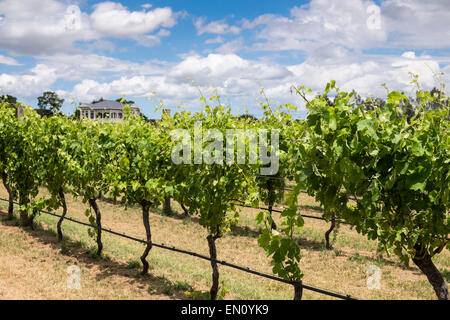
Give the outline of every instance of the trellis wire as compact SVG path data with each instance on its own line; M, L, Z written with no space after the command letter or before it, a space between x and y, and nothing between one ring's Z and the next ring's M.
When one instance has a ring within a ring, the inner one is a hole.
M271 275L252 270L250 268L237 265L221 260L212 259L209 257L190 251L153 242L148 242L142 239L139 239L124 233L120 233L109 229L102 228L80 221L65 216L64 219L75 223L113 234L120 237L126 238L130 240L144 244L150 244L153 246L163 249L193 256L205 260L210 261L249 273L276 281L296 286L300 286L305 289L345 300L357 300L349 295L344 295L304 284L300 281L293 281L284 279ZM61 218L61 215L43 210L38 210L39 212L56 217ZM10 202L6 199L0 198L1 201ZM14 205L20 205L20 203L14 201Z

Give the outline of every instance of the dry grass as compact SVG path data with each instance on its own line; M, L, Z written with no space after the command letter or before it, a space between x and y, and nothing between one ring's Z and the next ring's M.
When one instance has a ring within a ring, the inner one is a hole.
M19 229L13 221L3 222L0 226L0 246L2 254L0 258L0 299L171 299L181 295L169 296L163 293L166 284L163 279L148 277L136 277L136 271L112 260L93 258L86 250L74 243L69 248L61 250L61 245L57 243L54 236L48 232ZM66 284L68 277L67 268L72 265L77 265L82 270L81 279L81 290L68 289ZM150 294L148 290L149 285L158 289Z
M59 245L54 234L57 218L41 215L37 219L41 229L35 231L25 230L4 221L0 225L0 245L2 253L0 260L0 299L166 299L185 298L183 292L190 287L200 290L208 290L212 269L207 261L157 248L152 249L148 258L151 268L149 276L139 276L139 259L144 247L137 243L107 234L103 238L105 254L102 258L96 258L91 253L95 248L95 241L89 237L85 227L66 221L62 227L67 240ZM329 226L326 222L307 219L305 228L297 234L302 250L301 268L305 275L304 283L363 299L435 299L434 293L426 278L415 266L405 267L394 257L380 257L376 255L376 242L368 240L346 226L341 226L334 249L329 251L324 248L323 235ZM271 274L269 260L257 244L258 228L253 219L258 210L243 208L239 225L217 243L219 259L249 267L255 270ZM180 214L169 218L153 212L150 217L154 242L162 243L208 255L206 232L198 223L196 217L184 217ZM230 291L226 299L291 299L294 291L290 286L254 276L226 267L220 267L221 277ZM102 221L104 227L141 238L145 235L139 208L125 208L101 201ZM72 264L78 264L82 271L82 288L79 292L66 289L66 267ZM373 264L378 265L382 271L381 290L369 290L366 285L366 269ZM88 206L77 199L68 196L69 216L87 222L84 212ZM312 198L302 195L300 200L303 206L300 212L312 215L320 215L319 208ZM446 251L435 259L435 263L448 279L450 268L450 253ZM305 290L303 299L329 299L329 297ZM178 205L173 204L175 211L182 212ZM0 188L0 196L5 197L5 191ZM0 207L7 207L4 202Z

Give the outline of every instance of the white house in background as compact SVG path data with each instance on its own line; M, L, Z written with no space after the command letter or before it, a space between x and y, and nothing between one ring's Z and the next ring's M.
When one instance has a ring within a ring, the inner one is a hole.
M112 122L119 122L123 120L124 116L123 105L119 102L111 100L104 100L90 104L82 104L78 106L80 112L80 116L86 118L97 120ZM132 114L141 114L140 108L133 104L130 105Z

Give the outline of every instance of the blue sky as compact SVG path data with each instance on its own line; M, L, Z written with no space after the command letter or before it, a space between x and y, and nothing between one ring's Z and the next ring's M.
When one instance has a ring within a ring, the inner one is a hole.
M444 72L443 79L448 82L450 70L450 2L446 0L385 0L375 1L367 0L256 1L252 0L204 1L138 1L0 0L0 89L2 94L10 94L35 107L39 95L46 90L53 90L66 100L62 111L72 113L78 103L100 98L114 99L123 94L137 103L145 114L151 117L160 116L154 110L161 100L165 107L174 110L179 106L185 109L196 111L201 109L199 89L206 97L217 92L224 103L230 105L235 113L242 113L246 110L255 115L261 114L257 104L264 99L259 93L262 87L273 105L291 103L299 106L295 116L304 117L306 111L300 99L290 93L291 86L305 85L316 93L322 91L328 81L335 80L342 90L355 90L364 96L373 95L382 96L386 93L380 84L385 83L393 90L401 90L413 95L409 72L419 74L422 87L429 89L438 85L437 74Z

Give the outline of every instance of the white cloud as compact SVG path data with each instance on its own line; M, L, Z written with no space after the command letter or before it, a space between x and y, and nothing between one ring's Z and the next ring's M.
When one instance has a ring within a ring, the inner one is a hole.
M153 98L153 92L157 92L157 96L170 103L176 103L176 101L187 101L198 98L198 91L186 82L174 82L164 76L136 76L132 77L125 77L109 82L100 83L93 80L84 80L73 87L72 92L68 95L76 97L80 101L86 102L101 97L107 97L123 95L134 97L138 97Z
M416 48L445 48L450 46L450 2L445 0L429 0L425 1L417 0L385 0L381 5L381 14L386 25L386 28L389 34L388 39L389 46L395 47Z
M20 66L21 64L16 60L14 58L5 56L0 54L0 64L3 64L13 66Z
M110 41L106 40L97 40L92 43L87 45L88 48L93 49L104 51L108 51L111 52L115 51L116 47L114 43Z
M81 81L90 79L105 80L119 76L126 77L145 75L159 75L164 73L167 68L167 64L156 61L148 61L144 63L139 63L93 54L56 54L37 57L39 62L34 68L22 73L0 74L0 89L11 94L28 97L47 89L54 85L58 79L69 81Z
M391 64L392 67L391 70L387 71L388 78L393 78L401 85L406 86L410 83L411 79L410 73L416 74L420 75L420 81L422 85L429 88L433 86L436 82L435 76L440 70L439 63L434 60L431 56L427 56L425 55L417 58L414 52L404 52L400 58L396 58Z
M88 102L100 97L111 98L123 94L134 98L151 97L153 90L169 107L183 102L188 106L198 105L199 94L196 87L188 80L192 78L206 96L214 87L223 98L245 100L254 105L259 97L259 90L261 86L265 88L265 92L276 103L286 103L300 100L290 94L290 86L295 85L303 85L321 93L327 82L334 79L342 90L350 91L354 89L362 95L374 94L382 97L386 92L380 85L385 82L391 90L402 90L412 95L409 72L418 73L423 88L430 89L437 84L433 74L442 71L450 71L449 67L440 68L438 59L425 55L418 56L415 52L406 52L401 55L375 55L369 56L340 53L341 57L337 63L334 59L320 61L312 58L295 65L285 66L274 63L269 60L253 60L245 59L235 54L211 54L204 56L193 54L185 56L182 61L176 64L170 64L152 61L142 64L96 55L57 55L41 57L37 66L24 73L0 75L0 88L5 92L16 95L27 96L37 95L48 89L60 79L77 82L72 89L64 93L66 100L74 97L81 102Z
M234 54L211 54L207 56L191 55L184 58L182 62L174 65L151 60L145 64L140 64L92 54L86 55L74 55L59 54L50 56L43 56L39 58L40 63L35 67L22 74L0 74L0 87L4 92L25 97L35 96L50 88L60 79L78 82L69 90L59 90L60 95L68 101L74 99L80 102L88 102L101 97L115 97L122 94L138 98L143 97L151 98L154 92L168 104L173 106L183 103L189 106L198 105L199 91L187 78L194 79L204 93L209 94L213 88L217 88L220 93L232 97L248 98L248 94L256 99L261 84L267 85L273 82L283 82L293 74L284 67L273 63L248 60L242 58Z
M308 4L291 8L289 16L269 14L262 15L252 20L243 19L241 28L257 30L257 38L260 40L253 45L254 50L276 51L281 50L302 50L309 53L324 45L334 45L359 50L374 48L403 48L410 49L437 48L448 48L450 44L450 1L440 0L383 0L378 7L373 0L311 0Z
M98 3L91 15L80 11L78 7L67 5L60 1L54 0L44 0L40 1L32 0L0 0L0 14L4 17L0 25L0 47L13 53L34 55L58 52L77 52L73 45L75 41L81 41L100 40L106 37L124 38L142 37L137 39L143 41L145 36L154 37L153 44L159 43L159 38L165 34L149 34L161 28L170 28L176 24L176 16L170 8L157 8L146 11L130 11L119 3L107 2Z
M413 88L410 84L412 78L410 73L419 74L419 80L422 86L426 89L430 89L438 84L434 75L440 71L439 62L429 56L418 56L413 52L406 52L399 56L384 55L382 56L371 56L367 57L361 56L356 59L350 56L347 62L342 61L335 63L321 63L314 60L308 60L300 64L289 67L289 70L293 73L297 83L311 88L318 91L322 91L328 81L333 80L337 80L337 86L343 90L350 91L354 89L358 92L364 95L369 95L384 96L386 90L380 86L385 82L390 90L401 90L413 95Z
M95 98L113 96L124 94L135 97L152 97L152 91L156 92L158 97L164 99L165 103L174 106L182 101L189 106L198 105L199 92L189 79L193 79L203 93L208 94L214 88L226 97L239 97L243 99L250 97L256 100L260 85L270 85L271 82L280 83L292 76L291 72L284 67L276 64L244 59L234 54L209 54L208 56L192 55L185 57L183 61L173 66L168 65L160 74L150 75L136 75L122 76L116 80L101 82L86 79L75 85L70 95L75 96L82 101L90 101ZM284 94L288 94L290 84L286 84Z
M110 87L106 84L102 84L94 80L87 79L75 85L70 95L74 97L77 100L81 102L89 102L95 99L102 97L107 97L111 94Z
M146 63L136 63L131 61L123 60L105 56L93 54L57 54L51 55L41 56L38 58L40 62L56 70L58 78L71 81L77 81L88 78L103 78L105 73L110 73L122 75L140 75L159 74L165 72L165 67L162 67L160 63L144 62Z
M159 36L155 35L140 35L134 37L135 41L142 46L149 47L151 47L156 46L161 44L161 39Z
M193 78L198 84L203 85L222 86L225 81L231 79L245 79L253 81L256 86L256 81L283 79L291 74L286 67L273 63L266 63L244 59L235 54L210 54L205 57L198 55L193 55L186 57L183 61L172 68L169 74L172 77L179 79Z
M205 24L206 20L204 17L202 17L195 20L194 24L197 30L197 34L200 35L205 34L203 33L222 34L230 33L233 34L238 34L242 31L239 27L235 26L231 26L225 23L224 20L214 21L207 24Z
M95 35L90 28L87 14L80 13L79 18L79 23L76 28L70 28L67 12L68 6L54 0L44 0L40 1L26 0L21 1L9 0L0 1L0 13L5 16L3 23L0 26L0 47L15 53L36 54L44 52L51 52L72 49L72 42L79 40L87 40L94 39Z
M161 44L161 38L169 36L171 34L170 31L169 31L165 29L161 29L157 34L151 35L140 35L133 37L136 41L138 43L143 46L148 47L156 46Z
M373 1L351 0L336 1L326 0L312 0L311 2L300 7L292 7L289 17L278 15L268 14L260 16L252 21L243 20L243 28L252 29L258 26L264 26L258 33L258 38L265 41L257 44L254 49L261 50L308 50L324 44L340 45L358 49L366 48L384 42L387 36L382 24L380 30L374 30L368 27L367 21L369 16L367 8L374 5Z
M205 44L213 44L222 43L226 40L221 36L217 36L216 38L212 38L205 40Z
M55 69L42 64L39 64L25 73L13 75L9 74L0 74L0 90L5 93L19 95L27 97L40 95L44 91L50 88L57 78L57 73Z
M215 50L216 52L224 54L233 53L240 51L244 46L244 39L241 37L230 41L223 44Z
M176 22L173 16L172 10L168 7L164 8L157 8L151 11L135 12L128 11L127 8L118 3L110 2L103 2L96 5L94 11L90 17L92 22L93 28L105 36L110 36L119 38L123 38L140 35L152 32L161 27L169 28L175 25Z
M171 71L171 75L178 78L195 77L199 75L203 77L217 77L230 75L237 70L247 67L248 63L243 59L236 55L225 55L211 54L204 58L197 55L188 57L180 63Z

